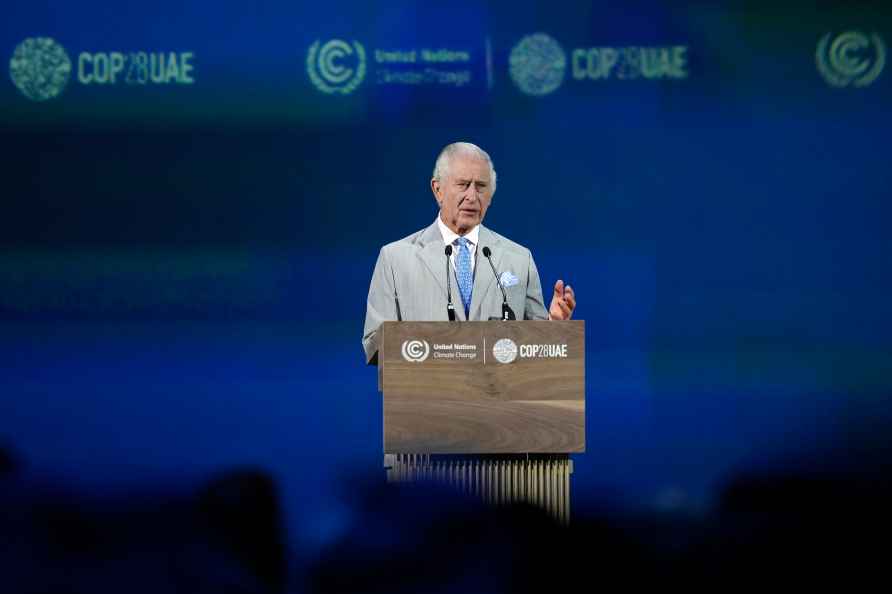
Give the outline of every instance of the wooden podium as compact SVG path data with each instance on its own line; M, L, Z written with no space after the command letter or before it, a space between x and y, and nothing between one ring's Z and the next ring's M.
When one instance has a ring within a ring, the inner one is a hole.
M527 502L547 508L559 521L569 521L569 479L572 469L569 454L585 452L584 321L482 321L478 322L384 322L381 327L378 358L379 388L383 393L384 449L389 481L400 482L422 480L441 480L493 503Z

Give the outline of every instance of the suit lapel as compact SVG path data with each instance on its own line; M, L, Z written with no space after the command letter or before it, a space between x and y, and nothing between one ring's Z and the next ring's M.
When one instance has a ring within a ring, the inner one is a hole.
M487 246L491 249L493 262L497 270L501 270L502 254L500 247L500 242L494 234L481 225L479 232L476 260L474 272L474 281L471 302L469 310L471 319L480 319L481 308L491 290L498 290L493 273L489 268L489 263L481 250Z
M455 270L450 265L450 271L453 295L453 301L455 305L455 310L457 315L457 319L461 321L467 321L468 317L465 315L464 306L461 298L461 294L458 288L458 282ZM472 304L473 302L473 286L472 288Z
M424 266L438 284L444 296L444 308L445 306L446 284L446 258L444 252L444 245L441 233L435 222L424 231L421 236L421 244L417 253L417 257L421 260ZM459 305L456 309L462 308L459 300Z

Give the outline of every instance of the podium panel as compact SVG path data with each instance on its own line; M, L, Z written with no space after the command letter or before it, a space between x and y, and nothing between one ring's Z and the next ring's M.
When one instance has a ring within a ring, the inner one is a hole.
M408 454L393 454L384 456L388 483L409 483L424 482L445 484L467 495L476 496L488 504L497 505L528 504L545 509L557 522L567 525L570 520L570 477L574 465L567 454L530 454L450 455Z
M379 386L383 393L384 427L384 452L388 454L448 454L579 453L585 450L584 321L482 321L478 322L386 322L382 324L379 348Z

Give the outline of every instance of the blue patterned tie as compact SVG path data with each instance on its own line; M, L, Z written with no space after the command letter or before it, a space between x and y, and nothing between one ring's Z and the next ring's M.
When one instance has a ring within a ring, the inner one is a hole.
M458 251L455 262L456 264L456 274L462 301L464 306L466 320L469 314L473 281L471 269L471 258L468 246L469 242L466 238L460 237L453 242L458 246Z

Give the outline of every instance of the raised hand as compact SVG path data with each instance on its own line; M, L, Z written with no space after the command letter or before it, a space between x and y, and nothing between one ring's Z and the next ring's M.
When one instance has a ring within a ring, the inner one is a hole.
M549 318L552 320L569 320L576 305L576 300L574 290L568 285L565 286L563 280L559 280L555 283L554 290L554 294L549 309Z

